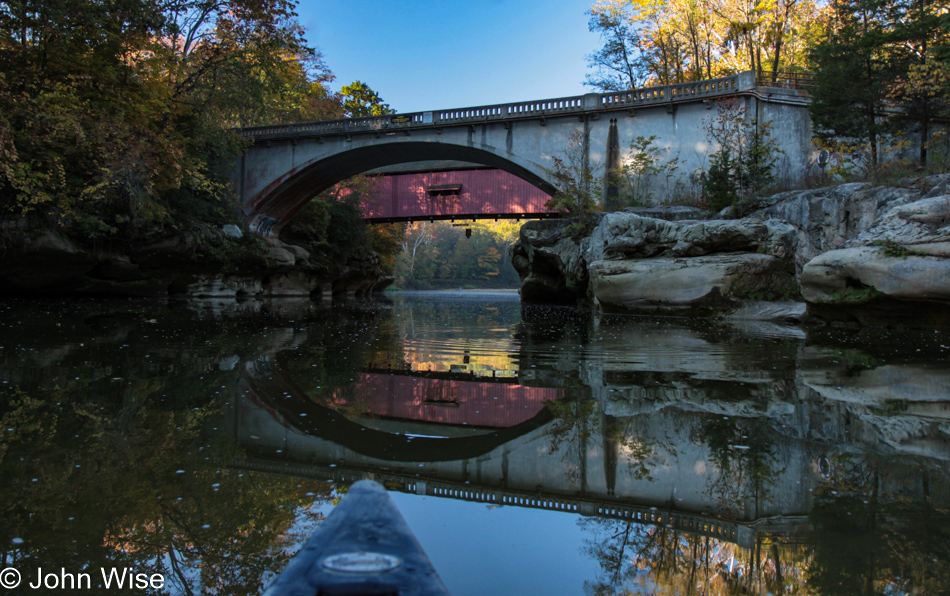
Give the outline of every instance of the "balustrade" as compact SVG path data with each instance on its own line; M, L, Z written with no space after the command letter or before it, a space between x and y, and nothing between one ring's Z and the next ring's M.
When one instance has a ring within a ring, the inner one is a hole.
M240 129L239 134L247 138L256 139L330 135L445 125L487 121L508 120L556 115L583 114L589 110L584 101L585 95L561 98L428 112L424 112L256 127ZM720 96L732 95L743 89L742 79L747 76L746 87L754 76L757 85L799 89L809 87L811 80L810 75L799 73L751 72L709 80L590 95L596 100L597 110L619 110Z

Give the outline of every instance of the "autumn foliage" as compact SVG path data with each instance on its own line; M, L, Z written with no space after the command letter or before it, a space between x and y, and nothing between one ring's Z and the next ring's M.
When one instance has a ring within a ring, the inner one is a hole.
M360 82L360 97L349 98L326 87L333 77L316 50L308 46L290 0L58 0L54 2L15 0L0 3L0 219L28 218L32 225L54 227L77 240L126 239L171 232L199 219L220 223L234 216L220 166L241 152L245 143L232 129L242 126L344 117L344 100L357 110L366 102L382 102L373 91Z

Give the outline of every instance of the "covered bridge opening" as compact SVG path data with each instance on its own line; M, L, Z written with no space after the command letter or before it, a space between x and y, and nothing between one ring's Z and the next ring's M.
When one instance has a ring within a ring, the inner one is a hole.
M363 203L363 210L366 221L371 224L424 221L473 221L481 219L533 219L558 216L546 207L551 195L528 181L504 170L476 163L441 160L404 163L372 170L366 173L378 177L371 184Z
M267 235L276 234L303 206L324 191L356 175L399 164L446 161L474 164L479 168L487 167L508 174L549 195L555 191L553 185L536 172L544 172L543 168L529 162L519 164L514 159L506 159L486 150L473 147L434 142L408 142L402 142L358 147L295 167L283 177L254 197L245 207L251 230ZM408 221L412 218L421 219L424 214L427 219L450 219L454 215L467 215L460 213L441 213L431 209L428 213L414 213L410 215L386 214L380 210L376 216L368 215L369 221ZM510 216L509 207L502 213L492 213L490 209L476 214L483 217ZM450 197L449 193L443 193L441 199ZM466 185L463 181L459 194Z

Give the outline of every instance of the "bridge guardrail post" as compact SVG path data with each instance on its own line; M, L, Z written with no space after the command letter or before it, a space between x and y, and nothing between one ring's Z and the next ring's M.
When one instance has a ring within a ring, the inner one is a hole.
M588 93L583 96L582 106L584 110L596 110L601 108L601 94L595 93Z
M737 91L747 91L755 89L756 85L756 73L753 71L745 71L737 75Z

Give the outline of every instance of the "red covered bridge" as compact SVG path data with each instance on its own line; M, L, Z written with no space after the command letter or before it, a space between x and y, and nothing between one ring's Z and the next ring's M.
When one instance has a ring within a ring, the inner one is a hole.
M403 221L502 218L540 218L557 215L545 206L551 196L527 181L503 170L466 165L428 164L428 169L417 164L408 164L409 168L389 168L379 171L381 175L369 199L364 203L363 210L366 219L375 223ZM456 169L440 169L440 167L452 167Z

